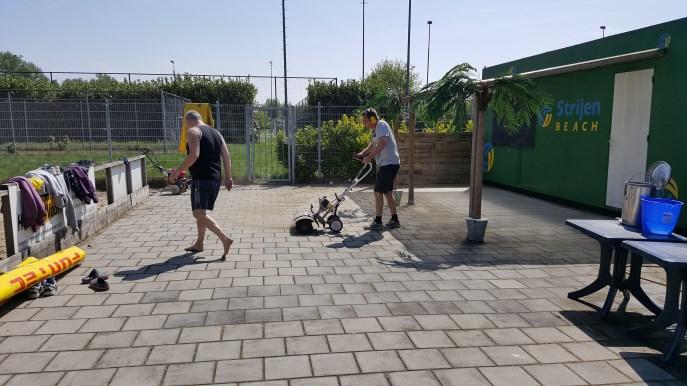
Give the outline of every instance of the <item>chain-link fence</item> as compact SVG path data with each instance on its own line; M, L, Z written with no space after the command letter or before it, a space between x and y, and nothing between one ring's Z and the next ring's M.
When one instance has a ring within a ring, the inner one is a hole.
M38 100L7 97L0 99L0 169L5 169L0 175L0 180L11 176L15 168L18 173L24 162L31 169L45 163L61 163L87 159L103 162L136 154L136 147L150 148L157 152L164 167L175 167L184 156L177 151L184 105L188 100L172 94L161 93L160 100L97 100L86 98L75 100ZM290 107L288 130L286 124L286 111L283 106L258 106L211 103L215 126L222 134L229 146L235 175L245 181L277 180L302 182L340 180L352 177L359 166L351 156L365 147L370 139L370 131L362 127L358 116L362 108L355 106L312 106L301 104Z

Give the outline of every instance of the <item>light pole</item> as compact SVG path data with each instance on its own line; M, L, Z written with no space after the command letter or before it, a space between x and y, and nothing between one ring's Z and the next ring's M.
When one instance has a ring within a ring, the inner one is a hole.
M429 74L430 53L431 35L431 29L432 21L428 19L427 23L428 27L428 36L427 57L427 61L426 80L426 84L428 84Z
M170 60L171 65L172 64L173 70L173 74L174 78L176 76L175 69L175 62L174 60Z
M365 6L368 2L364 0L361 2L362 6L362 80L364 80L365 74Z
M600 29L602 30L602 38L605 38L605 32L606 26L602 25L601 27L600 25Z
M410 42L411 34L411 15L412 5L411 7L412 0L408 0L408 23L407 46L407 50L406 73L406 97L410 97L410 46L411 40Z

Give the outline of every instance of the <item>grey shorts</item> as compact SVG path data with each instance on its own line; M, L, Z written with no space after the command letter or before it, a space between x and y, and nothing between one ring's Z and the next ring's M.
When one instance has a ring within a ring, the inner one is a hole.
M218 180L197 180L193 179L191 183L191 198L192 210L214 210L214 205L219 193L221 182Z

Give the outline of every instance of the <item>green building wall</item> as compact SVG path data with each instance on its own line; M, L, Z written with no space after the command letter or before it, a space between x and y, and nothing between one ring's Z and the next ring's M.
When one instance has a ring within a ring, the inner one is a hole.
M533 146L525 148L494 146L493 165L484 178L488 181L600 208L605 208L611 122L615 73L654 68L654 81L652 95L647 162L647 166L657 160L666 160L672 167L674 180L683 191L679 192L680 198L687 197L687 18L673 21L490 67L483 69L483 79L499 76L512 69L517 73L629 53L658 47L660 38L670 35L670 45L665 55L659 58L538 79L537 83L553 97L551 121L540 119L535 123ZM587 117L556 117L559 102L575 104L581 100L581 108L571 107L567 110L587 112ZM486 125L486 142L491 142L493 135L493 120L489 113ZM686 208L681 217L680 226L684 228L687 223ZM598 115L594 115L594 107L599 108Z

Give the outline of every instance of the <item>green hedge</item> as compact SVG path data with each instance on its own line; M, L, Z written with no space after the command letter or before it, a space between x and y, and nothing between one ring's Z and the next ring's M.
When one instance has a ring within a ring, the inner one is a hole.
M159 78L154 80L133 82L119 81L107 75L100 75L93 79L88 80L78 79L68 79L61 83L40 79L32 79L24 77L0 75L0 90L13 90L13 96L43 99L83 99L87 94L90 98L99 99L159 99L161 90L190 99L194 102L215 103L218 99L221 103L238 105L253 104L257 91L256 87L247 81L237 80L200 78L187 75L182 75L172 78Z
M323 122L321 127L322 145L321 153L322 161L322 173L326 180L354 177L361 166L360 162L352 159L352 155L360 151L368 145L371 140L371 132L363 126L361 118L344 115L339 119ZM316 127L308 125L297 130L296 137L296 181L301 184L317 180L317 149L318 135ZM288 146L285 142L285 137L283 131L278 134L277 149L279 159L284 161L286 167Z

